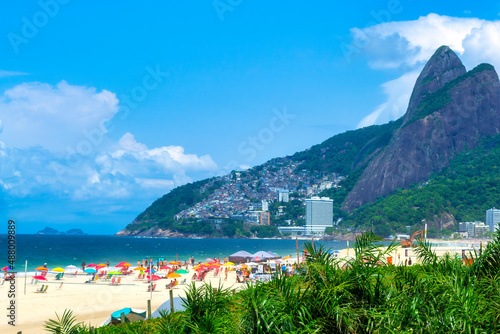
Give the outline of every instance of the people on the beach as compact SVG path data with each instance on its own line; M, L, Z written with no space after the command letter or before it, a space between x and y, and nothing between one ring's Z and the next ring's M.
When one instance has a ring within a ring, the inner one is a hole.
M106 266L109 267L110 265L110 263L108 259L106 262Z
M85 261L82 261L82 265L81 263L82 269L84 272L86 265Z

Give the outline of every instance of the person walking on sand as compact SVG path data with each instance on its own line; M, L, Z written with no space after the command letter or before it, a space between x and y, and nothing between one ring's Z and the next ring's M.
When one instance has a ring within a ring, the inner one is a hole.
M225 281L227 281L228 275L228 267L226 267L225 270Z

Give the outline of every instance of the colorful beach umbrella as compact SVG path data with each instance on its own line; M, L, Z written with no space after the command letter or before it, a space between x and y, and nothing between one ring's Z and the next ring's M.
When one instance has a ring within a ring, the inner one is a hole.
M101 263L96 266L98 267L107 267L107 265L102 263Z
M91 263L91 264L86 265L86 267L95 267L98 265L94 264Z
M10 269L9 266L7 266L3 268L0 270L6 271L4 270L9 270Z
M47 280L45 277L41 276L33 276L33 279L40 280Z
M151 278L150 277L148 274L147 279L151 279L153 281L155 281L161 279L161 277L157 275L152 275Z
M156 273L156 270L152 269L151 272L154 273ZM146 272L149 273L150 271L151 270L147 269Z
M39 271L48 271L48 269L44 267L38 267L34 270ZM3 268L2 270L4 270Z
M172 261L167 264L174 265L178 265L181 263L174 261Z
M123 262L119 264L123 265L122 266L126 267L130 267L133 265L127 262Z
M173 269L171 267L167 266L163 266L159 269L166 270Z
M176 271L175 272L175 273L180 274L188 274L189 272L189 271L184 269L180 269Z
M171 273L167 275L167 277L172 278L178 278L182 276L178 274L174 272L175 273Z
M228 262L223 265L225 266L232 266L236 264L232 262Z
M292 258L289 256L287 256L282 259L284 260Z
M55 267L57 268L53 268L52 271L60 272L64 272L65 270L64 269L60 267Z
M92 268L86 268L84 271L84 272L89 273L96 273L97 271L96 269Z
M134 271L138 270L142 270L143 271L148 270L146 268L142 267L138 267L134 269Z
M112 271L107 274L114 275L123 274L119 271Z

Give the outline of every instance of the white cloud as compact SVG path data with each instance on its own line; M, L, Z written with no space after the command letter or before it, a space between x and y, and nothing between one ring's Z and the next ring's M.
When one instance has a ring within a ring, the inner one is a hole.
M0 139L11 147L25 148L38 145L49 150L62 150L68 145L73 145L85 138L85 133L97 129L105 134L104 122L112 118L118 110L118 100L114 93L104 90L97 92L95 88L71 85L64 81L60 81L55 87L49 84L34 82L21 84L5 91L0 98L0 117L3 127Z
M479 28L487 21L475 18L460 18L430 14L413 21L397 21L384 23L362 29L352 28L353 39L368 39L369 43L363 51L369 55L377 57L369 63L374 68L395 68L403 66L415 66L427 61L437 48L443 45L447 45L461 55L465 50L463 44L464 39L475 29Z
M200 156L184 153L184 148L177 146L172 146L149 149L143 144L137 142L132 134L126 133L119 144L127 143L125 148L117 145L117 149L108 152L104 151L96 152L84 159L78 160L73 156L62 155L45 149L39 146L26 148L10 148L0 141L0 155L2 159L0 166L0 189L15 197L19 198L51 194L80 201L89 199L110 200L121 200L125 198L148 198L160 196L177 186L190 182L195 178L206 177L214 174L218 167L209 155ZM75 167L72 161L80 161Z
M384 94L387 95L387 101L381 104L369 115L363 118L357 127L359 128L375 124L382 124L400 118L406 111L412 90L420 71L413 71L408 73L407 73L397 79L386 82L382 86Z
M5 77L20 76L24 75L28 75L28 73L21 72L15 71L11 71L1 70L0 68L0 78Z
M418 73L437 48L443 45L447 45L459 55L468 70L483 62L489 62L498 69L500 65L500 58L497 53L500 48L500 21L489 21L476 18L459 18L434 14L430 14L412 21L388 22L362 29L352 28L353 39L367 46L360 51L369 57L369 64L371 68L379 70L390 69L398 69L405 73L398 78L382 84L382 88L387 97L385 102L376 107L374 111L362 119L358 126L362 127L374 124L380 124L401 117L406 111L413 86Z
M15 198L23 198L49 195L79 201L91 200L120 201L124 199L153 198L160 196L175 187L200 178L214 175L219 168L209 155L198 155L186 152L182 146L165 146L149 148L136 140L133 134L125 133L117 143L105 137L106 131L103 125L104 121L110 120L117 112L119 102L114 93L104 90L99 92L94 88L72 85L62 81L55 86L44 83L24 83L7 90L0 97L0 156L2 160L0 167L0 190ZM78 153L78 144L84 141L89 142L97 138L89 138L97 133L100 142L106 141L106 145L95 146L84 154Z

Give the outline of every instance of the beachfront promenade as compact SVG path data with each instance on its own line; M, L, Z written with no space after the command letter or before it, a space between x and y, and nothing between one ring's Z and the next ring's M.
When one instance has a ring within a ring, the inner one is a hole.
M101 279L91 284L84 282L90 279L93 275L72 275L67 272L62 280L55 280L55 274L47 274L48 281L40 281L35 285L28 284L24 295L24 278L20 277L17 280L16 290L17 296L17 327L8 326L5 319L0 325L0 333L17 333L22 330L22 334L43 333L44 322L51 318L55 320L56 312L61 316L65 309L71 309L78 320L94 326L99 326L115 311L127 307L147 309L147 300L151 297L146 280L137 280L138 272L123 276L119 285L110 285L110 281ZM224 281L225 274L222 269L217 278L211 271L206 277L205 282L217 286L221 281L225 288L231 287L238 289L245 285L236 282L236 271L229 271L227 281ZM153 282L158 285L152 296L152 311L156 310L159 306L169 299L169 291L165 286L172 279L163 279ZM398 248L393 254L393 263L397 265L405 265L411 257L413 264L417 263L416 255L412 249ZM454 251L461 256L462 249L468 249L467 245L463 244L455 246L435 247L436 255L441 256L447 252L453 253ZM178 285L173 289L174 297L185 296L184 289L187 285ZM355 255L352 247L348 254L346 249L340 251L336 254L340 259ZM182 275L179 281L186 279L186 283L190 284L194 272L189 266L189 274ZM6 297L9 284L3 284L0 288L0 294ZM49 286L44 294L36 292L43 283ZM1 307L5 310L7 306L6 298L1 298ZM203 282L197 281L195 285L200 286ZM28 277L29 284L32 277Z

